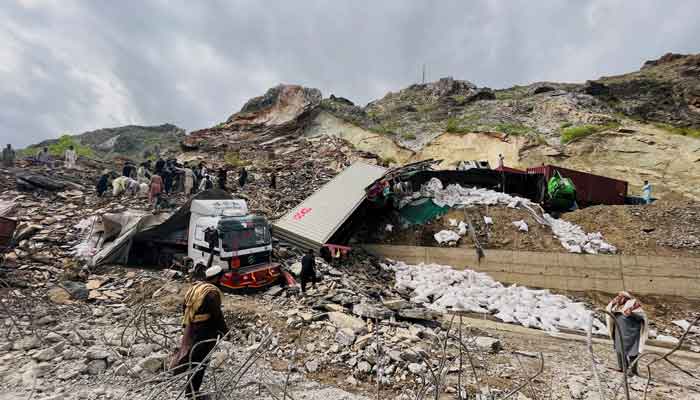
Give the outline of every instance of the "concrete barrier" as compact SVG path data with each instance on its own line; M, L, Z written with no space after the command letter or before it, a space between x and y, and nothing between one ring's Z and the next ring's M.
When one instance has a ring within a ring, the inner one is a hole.
M496 250L485 250L485 257L478 261L474 249L383 245L367 244L362 246L369 252L375 255L406 262L410 264L431 263L449 265L457 269L469 269L487 273L497 280L506 283L514 283L534 287L576 291L598 291L612 293L622 290L626 290L636 294L657 295L671 295L689 298L700 298L700 259L647 256L607 255L588 255L564 253L550 253Z

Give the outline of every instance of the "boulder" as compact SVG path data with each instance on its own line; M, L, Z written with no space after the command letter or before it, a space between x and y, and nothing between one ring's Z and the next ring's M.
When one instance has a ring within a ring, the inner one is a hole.
M305 365L306 370L310 373L314 373L318 371L319 367L319 364L317 360L313 360L306 362Z
M62 341L64 340L63 336L60 335L54 332L49 332L45 337L46 340L53 343Z
M494 338L479 336L474 341L474 345L480 350L486 352L491 352L495 353L499 351L502 347L500 341L500 340Z
M164 364L168 357L166 354L155 354L141 360L138 365L142 369L152 373L155 373L159 371L164 368Z
M81 282L69 281L65 281L60 284L70 295L72 299L87 299L89 292L85 284Z
M63 359L66 360L70 360L77 359L81 358L82 354L80 351L73 349L64 349L61 355Z
M90 375L98 375L104 372L107 368L107 361L103 359L94 359L88 363L86 367L85 372Z
M442 315L438 312L432 311L426 309L415 308L411 309L403 309L398 312L398 315L403 318L413 320L425 320L429 321L434 320L438 320Z
M55 359L58 355L54 349L52 348L48 348L41 350L32 355L32 358L39 361L49 361Z
M392 311L383 307L373 305L365 303L355 304L352 311L355 315L365 318L375 320L379 319L380 320L390 319L394 314Z
M16 341L13 345L13 350L28 350L38 348L41 344L40 340L36 336L32 335Z
M156 345L152 344L138 343L140 344L135 344L131 349L131 354L132 356L141 358L149 356L155 349Z
M404 350L400 355L401 359L411 363L416 363L421 360L421 358L418 353L415 352L411 350Z
M419 374L425 371L425 366L422 364L414 363L410 363L408 366L409 371L414 374Z
M395 311L399 311L403 309L409 308L412 306L411 303L403 299L390 299L386 300L383 300L382 302L384 306L390 310Z
M58 287L55 287L48 290L47 294L50 301L56 304L64 305L71 304L71 294L62 288Z
M339 343L345 346L351 346L355 342L356 336L353 330L349 328L339 329L336 333L335 340Z
M42 326L49 325L55 322L56 320L53 316L49 315L47 315L38 319L36 322L37 325Z
M218 352L213 353L211 359L210 366L211 364L212 368L219 369L223 368L228 357L229 356L225 353L227 352L220 351L216 351Z
M366 326L365 322L358 318L341 312L328 312L328 318L336 327L341 329L346 328L351 329L357 333L362 332L366 332Z
M362 361L357 364L357 368L358 372L366 374L370 373L372 369L372 367L370 363L366 361Z
M92 346L85 352L84 357L89 360L105 360L111 355L110 351L103 347L97 346Z
M342 306L338 304L332 303L327 303L322 305L322 308L327 311L332 312L344 312L346 311L345 307Z

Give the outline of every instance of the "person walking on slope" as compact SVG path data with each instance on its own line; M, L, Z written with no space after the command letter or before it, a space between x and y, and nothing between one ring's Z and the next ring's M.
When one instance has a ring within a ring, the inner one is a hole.
M648 337L648 322L646 314L643 310L640 302L633 298L627 291L622 291L607 305L606 310L614 316L607 315L606 320L609 334L614 343L614 347L617 357L618 367L617 371L621 372L628 369L631 374L637 375L638 364L634 362L644 350L645 343Z
M245 167L241 167L241 169L238 180L240 188L243 188L246 183L248 175L248 173Z
M642 189L643 193L643 198L645 202L645 204L651 204L651 196L652 188L648 181L646 180L645 179L644 184L644 185Z
M76 165L77 158L77 154L75 150L73 145L72 145L67 149L65 150L64 154L64 158L66 166L66 167L70 169L74 169Z
M187 398L191 399L202 398L200 390L208 363L205 359L214 348L218 338L225 336L228 330L221 308L223 296L215 284L220 278L223 272L221 266L215 265L207 269L203 281L197 267L193 278L198 279L188 291L185 296L183 304L183 317L182 324L184 332L179 350L173 360L172 368L174 373L178 374L189 371L185 392Z
M274 190L275 189L277 189L277 182L276 173L274 170L271 174L270 179L270 188Z
M14 166L15 156L15 152L12 148L11 144L7 144L6 148L4 150L3 148L2 157L3 166L8 167L12 167Z
M316 265L315 260L315 256L312 250L308 249L306 253L302 258L301 262L302 266L301 273L301 289L302 293L306 293L306 283L311 279L312 287L315 289L317 279L316 278L316 273L315 269Z

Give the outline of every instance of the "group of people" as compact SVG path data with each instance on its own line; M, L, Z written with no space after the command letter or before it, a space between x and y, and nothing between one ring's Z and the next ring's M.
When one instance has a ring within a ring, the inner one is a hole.
M168 159L158 158L154 164L149 160L141 163L137 167L132 161L126 161L123 167L121 176L117 176L109 170L105 170L98 180L96 186L97 195L101 197L108 191L111 182L113 196L118 196L124 193L134 196L138 195L149 196L149 201L156 209L164 194L180 192L190 195L200 191L209 190L217 187L223 190L227 190L228 169L219 167L214 178L203 161L194 165L178 163L176 159ZM244 166L240 168L238 179L238 184L240 188L244 187L248 180L248 173Z
M50 168L54 166L53 158L47 147L43 147L34 157L34 161L39 164ZM2 152L2 165L5 167L13 167L17 154L10 144L7 145ZM64 163L65 167L72 169L76 168L77 160L78 156L74 146L70 145L69 148L64 151Z

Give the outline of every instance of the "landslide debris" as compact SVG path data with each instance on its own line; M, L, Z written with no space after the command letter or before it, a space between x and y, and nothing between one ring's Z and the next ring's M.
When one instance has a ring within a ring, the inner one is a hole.
M640 206L595 206L565 214L563 218L587 229L595 229L605 232L605 237L617 245L622 254L637 255L684 256L700 257L700 203L685 201L667 201L661 200L650 205Z

